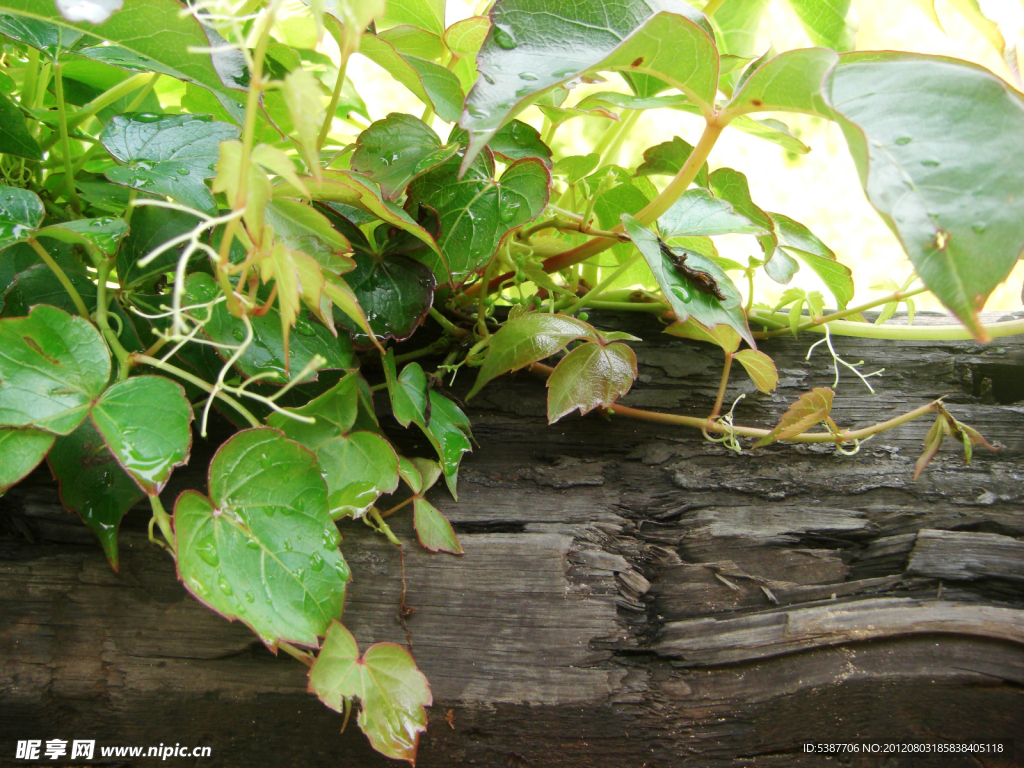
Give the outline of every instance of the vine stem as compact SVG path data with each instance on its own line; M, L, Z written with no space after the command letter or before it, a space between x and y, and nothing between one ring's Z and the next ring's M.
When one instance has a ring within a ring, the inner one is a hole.
M855 307L818 317L812 317L809 321L798 326L797 331L813 329L814 326L822 325L846 318L891 302L897 302L927 292L927 288L922 288L912 291L896 291L882 298L870 301ZM758 339L770 338L792 332L788 328L752 334ZM753 319L752 312L748 309L747 314Z
M726 0L709 0L701 11L706 16L710 16L716 12Z
M347 57L340 62L337 80L328 107L324 122L318 135L317 146L318 150L322 148L330 132L337 107L346 77L347 61Z
M311 654L298 648L283 640L278 640L278 647L286 653L299 661L308 667L312 667L314 660Z
M716 399L710 418L717 418L720 414L727 388L732 363L734 354L726 351L725 355L723 371Z
M81 204L74 186L74 169L71 156L70 143L68 135L68 126L67 113L64 98L62 73L63 63L59 61L54 66L55 84L55 98L58 110L60 140L65 172L65 187L68 200L76 214L81 214Z
M431 306L427 313L442 327L446 333L457 338L464 338L470 335L470 332L457 326L452 323L439 312L435 307Z
M582 297L577 300L570 306L563 311L567 314L574 314L585 306L592 297L601 293L610 285L635 264L641 254L637 252L631 256L607 277L601 281Z
M169 545L172 556L176 556L176 538L171 521L171 517L166 513L158 495L147 495L153 512L153 517L160 528L162 534Z
M644 410L616 404L603 412L610 414L655 422L690 427L702 430L761 438L770 435L772 430L750 427L720 425L715 419L684 416ZM865 439L874 435L887 431L938 410L942 401L936 400L892 419L865 428L849 431L804 433L785 440L786 442L807 443L830 443L837 444ZM527 368L532 372L545 377L550 376L555 369L537 362Z
M123 380L127 378L131 367L130 356L121 343L117 335L109 325L108 312L107 283L113 264L111 259L105 259L98 265L97 292L97 308L95 314L95 318L103 336L118 362L118 380Z
M910 341L969 341L977 339L965 326L957 324L951 324L928 326L907 326L877 325L841 320L833 320L828 323L829 330L833 335L862 338ZM980 326L993 338L1013 336L1024 334L1024 318ZM754 322L775 325L789 333L788 322L780 321L775 314L761 314L756 312L749 318ZM805 329L813 332L824 333L824 325L809 325Z
M214 387L203 380L173 365L144 354L130 353L129 358L132 365L145 364L168 372L188 382L209 393L214 393ZM261 422L247 409L240 402L218 389L214 395L229 405L244 418L253 427L262 426Z
M35 238L29 238L28 242L43 262L47 265L70 296L80 316L87 320L91 320L91 316L79 293L63 270Z

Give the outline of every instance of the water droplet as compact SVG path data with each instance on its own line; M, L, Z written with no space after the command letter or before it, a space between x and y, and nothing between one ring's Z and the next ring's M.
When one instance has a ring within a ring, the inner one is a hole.
M254 594L251 590L247 590L244 595L247 602L252 603L254 602L255 598Z
M325 564L323 557L319 553L315 552L310 556L310 566L313 571L318 572L322 570Z
M261 454L259 461L260 465L262 469L266 470L270 469L273 465L272 460L265 454Z
M284 551L289 552L293 551L293 546L290 540L286 538L283 542Z
M912 137L901 137L895 140L895 144L902 146L908 144L912 141Z
M178 174L184 176L189 175L189 168L184 166L180 166L176 169Z
M977 223L972 225L972 229L975 233L979 234L983 234L987 229L987 225L983 223Z
M189 583L193 591L198 595L203 596L209 593L204 586L198 581L194 579L190 579Z
M512 220L521 206L519 202L509 201L500 206L499 216L501 223L506 223Z
M218 586L222 593L229 596L233 595L233 590L226 578L222 573L218 580Z
M196 547L196 552L200 558L211 567L216 567L219 563L219 558L216 550L216 546L212 536L208 536L199 543Z
M938 167L940 164L940 162L936 160L923 160L921 164L928 167Z
M260 546L259 542L253 538L249 538L246 542L246 547L253 550L259 550Z
M690 303L692 299L692 294L682 286L672 286L672 292L685 303Z
M315 329L311 323L303 317L297 318L294 326L296 333L305 336L311 336L315 335Z
M244 341L246 335L243 329L239 327L233 328L232 335L236 341Z
M470 116L476 118L480 119L484 119L490 116L490 111L473 106L468 106L467 110Z
M535 81L539 79L538 76L530 72L523 72L519 74L520 79L527 81Z
M494 31L493 39L497 45L503 49L508 50L513 49L518 45L514 35L509 27L505 25L496 25Z
M495 84L495 79L488 73L486 71L480 70L480 74L486 82L492 85Z
M340 542L341 537L337 529L332 527L324 530L322 539L324 547L330 550L332 550L336 548Z

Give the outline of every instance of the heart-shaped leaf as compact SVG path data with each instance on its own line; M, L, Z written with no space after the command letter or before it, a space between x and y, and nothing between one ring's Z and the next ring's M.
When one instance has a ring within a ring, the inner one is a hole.
M405 366L398 375L393 351L389 350L383 359L386 378L393 411L396 418L402 426L407 427L412 422L429 424L429 399L427 378L420 365L414 362Z
M681 195L668 211L658 219L658 226L664 239L677 236L708 236L728 234L745 234L764 235L771 231L754 222L741 213L736 211L729 202L711 195L706 189L697 188L688 190Z
M573 340L596 340L600 337L591 325L568 315L537 312L522 315L508 322L491 337L488 352L474 385L466 399L472 398L490 380L507 372L514 371L544 359L563 349Z
M194 415L183 390L179 384L159 376L137 376L115 383L102 394L91 410L92 420L118 462L147 494L156 495L161 492L174 468L188 463L192 438L190 425Z
M434 390L429 390L430 406L430 420L428 424L417 423L438 452L448 488L457 500L457 473L463 454L472 451L470 422L463 411L453 401Z
M383 196L388 199L399 197L412 180L447 160L459 149L458 145L443 147L436 133L424 122L410 115L393 112L384 119L374 123L358 137L356 149L351 160L352 169L366 174L380 185Z
M106 345L95 327L85 320L48 305L37 305L27 317L0 320L0 411L0 426L36 428L62 435L70 434L84 419L92 402L105 388L110 376L110 358Z
M464 551L450 523L440 511L425 499L418 497L413 501L414 513L414 525L420 545L433 552L442 551L463 555Z
M193 490L185 491L176 502L174 516L179 576L186 587L198 600L231 620L239 619L255 631L272 650L281 640L315 648L332 620L340 617L350 572L338 548L339 536L327 508L327 490L314 455L275 429L259 428L239 432L222 445L211 462L209 473L209 498Z
M492 154L484 153L460 179L459 172L463 149L448 161L415 180L410 186L408 192L410 199L428 206L437 212L442 232L437 242L447 259L447 266L454 284L459 285L471 274L485 267L508 232L517 227L534 220L542 213L549 199L551 177L541 159L532 158L516 161L505 170L499 182L494 179L495 168ZM428 255L423 258L438 276L445 273L445 265Z
M0 494L17 483L30 473L48 453L54 442L55 435L34 429L22 429L0 428L0 455L3 459L0 463Z
M28 132L24 118L17 106L4 95L0 93L0 153L35 160L42 160L42 151L34 137Z
M29 190L6 186L0 186L0 251L22 240L28 239L38 227L45 215L45 210L39 197Z
M547 380L548 394L548 423L553 423L577 408L582 416L597 407L610 408L618 398L628 392L637 375L637 365L635 353L627 345L617 342L605 345L594 342L587 342L573 350L561 360Z
M746 349L733 355L734 360L739 361L760 391L766 393L773 391L777 386L779 378L776 367L772 359L762 352Z
M306 424L277 412L268 418L268 424L314 452L328 489L329 514L336 519L346 515L359 517L384 493L394 492L398 484L398 458L394 450L383 437L368 431L354 431L358 403L357 376L350 373L330 390L302 407L286 410L297 415L314 418L316 423Z
M48 463L59 484L61 501L69 511L77 513L98 538L104 551L114 570L118 569L117 535L122 516L146 495L118 463L91 421L85 420L73 433L58 438L48 456Z
M414 763L420 733L426 730L426 707L433 703L427 679L417 668L412 656L401 646L391 643L374 644L360 657L357 643L351 633L339 622L332 622L322 648L309 674L309 690L317 695L331 709L341 712L346 701L359 700L361 708L358 717L358 724L376 750L389 757Z
M492 27L476 59L480 77L466 99L466 109L459 124L471 134L470 148L465 157L463 168L468 169L482 148L510 116L536 100L538 95L554 86L593 71L614 70L651 75L663 81L661 87L676 87L710 111L715 99L718 77L718 54L705 18L683 2L648 3L643 0L630 0L612 5L601 3L562 3L556 7L538 6L534 0L498 0L491 11Z
M761 447L776 441L791 438L803 433L815 425L829 417L831 410L834 393L831 389L818 387L802 395L788 409L772 432L757 442L754 447Z
M213 196L203 181L215 176L220 142L237 139L240 129L227 123L217 122L204 115L179 115L161 116L142 113L116 116L108 123L100 137L105 148L118 160L128 165L110 168L104 173L110 181L132 188L155 194L169 196L181 203L212 215L217 214Z
M704 255L674 246L664 246L670 253L663 251L661 242L655 234L628 215L622 215L626 231L647 262L678 320L683 321L691 316L708 328L721 324L730 325L752 348L756 346L746 321L741 294L719 265ZM677 265L682 260L686 268L708 276L704 282L698 283L686 275ZM710 292L709 283L725 297L721 299Z

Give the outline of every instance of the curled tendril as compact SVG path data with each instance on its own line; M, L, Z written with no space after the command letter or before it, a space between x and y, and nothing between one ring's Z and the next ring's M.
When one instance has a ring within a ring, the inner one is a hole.
M856 367L864 364L863 360L857 363L851 364L840 357L836 352L832 344L829 328L827 324L824 325L825 338L814 343L809 349L805 359L809 361L814 350L818 346L824 342L827 346L833 359L833 366L835 370L835 378L833 387L837 387L840 379L840 364L851 370L864 384L873 395L875 391L867 380L869 377L881 375L885 370L884 368L878 370L867 374L861 373Z
M737 405L745 396L745 394L740 394L733 403L728 413L721 416L715 421L715 425L723 429L725 433L720 437L712 437L708 432L706 428L701 430L704 436L710 442L723 444L726 448L738 454L742 454L742 448L735 430L734 419L734 411Z

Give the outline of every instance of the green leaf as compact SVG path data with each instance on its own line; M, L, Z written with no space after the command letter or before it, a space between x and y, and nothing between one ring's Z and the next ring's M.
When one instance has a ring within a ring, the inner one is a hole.
M199 223L199 219L187 213L155 206L139 206L132 214L130 230L117 253L117 271L120 284L124 288L130 288L175 269L180 253L174 248L169 248L144 267L139 267L138 262L166 243L190 231ZM197 252L195 257L199 258L202 254Z
M445 33L445 0L388 0L384 15L379 21L380 26L411 25L433 33L439 36Z
M636 355L627 345L617 342L605 345L594 342L586 342L573 350L561 360L547 381L548 393L547 417L549 423L553 423L577 408L582 416L597 407L610 408L618 398L628 392L637 375Z
M699 341L704 341L718 345L727 353L733 353L738 349L741 339L738 333L728 325L719 325L709 328L696 321L692 316L685 321L677 321L665 328L664 333Z
M83 33L79 30L58 26L36 18L5 14L0 12L0 34L44 52L51 59L55 59L61 52L69 49L82 38ZM14 4L5 2L2 10L15 12Z
M637 168L636 176L664 175L675 176L693 151L693 146L677 136L670 141L656 145L645 150L643 154L643 163ZM701 187L708 187L708 165L704 162L694 182Z
M937 453L941 446L946 433L944 415L940 414L927 434L924 443L924 451L915 464L913 479L917 480Z
M596 153L564 157L554 163L551 174L564 178L567 184L574 185L594 171L600 162L600 156Z
M430 420L428 424L417 423L438 453L448 487L453 496L457 501L457 474L463 453L472 451L470 423L463 411L452 400L431 389L429 393L430 405Z
M420 545L426 549L433 552L442 551L454 554L464 554L463 549L450 523L440 511L425 499L418 497L413 501L414 515L414 525Z
M527 158L540 158L549 169L552 167L552 150L542 141L539 131L528 124L515 119L500 128L489 141L487 145L493 153L508 163ZM464 146L468 143L469 135L457 126L449 137L449 144L457 140Z
M384 493L394 492L398 484L398 458L394 450L385 439L371 432L354 430L358 409L358 380L356 374L349 374L330 390L302 407L285 410L296 415L315 418L315 423L307 424L278 412L268 417L268 424L283 431L286 436L310 449L316 455L320 471L327 484L329 513L335 519L348 515L359 517Z
M76 49L76 54L94 61L127 70L142 72L150 71L168 75L172 77L181 78L181 73L152 59L119 46L107 45L98 45ZM206 89L200 87L204 92L209 93Z
M42 222L45 212L42 201L37 195L29 190L7 186L0 186L0 250L30 237Z
M662 87L675 87L709 111L716 95L718 76L718 55L706 19L684 3L670 4L671 11L659 12L644 0L629 0L613 5L601 3L561 3L555 8L538 0L499 0L491 10L492 27L476 59L480 77L466 99L466 110L460 123L472 135L463 168L469 168L482 148L507 119L533 102L544 91L589 72L615 70L657 77Z
M538 218L543 212L549 200L551 177L541 159L529 158L517 161L506 168L499 181L495 181L493 156L485 152L460 179L459 175L460 163L465 151L461 150L448 161L415 180L408 189L409 199L428 205L438 213L441 231L438 244L447 258L447 265L455 285L459 285L473 273L486 267L507 233L513 229ZM424 259L438 275L443 273L443 267L429 256Z
M0 153L35 160L43 160L42 152L35 138L28 132L23 115L14 103L5 96L0 93Z
M850 0L788 0L791 6L800 20L813 45L826 47L840 52L854 49L856 28L847 21L851 3Z
M0 428L0 465L0 493L4 492L28 475L48 453L55 440L55 435L33 429L20 429Z
M332 620L340 617L350 572L338 548L340 537L328 513L326 487L313 454L274 429L260 428L239 432L220 447L211 462L209 473L209 498L189 489L178 498L174 514L179 576L188 590L200 601L231 620L239 619L255 631L272 650L281 640L315 648Z
M596 340L600 337L591 325L568 315L537 312L526 314L508 322L491 337L488 352L474 385L466 399L472 398L490 380L507 372L514 371L544 359L563 349L573 340Z
M764 265L765 271L771 279L780 284L788 284L799 269L799 264L784 250L778 249L768 261Z
M900 239L917 272L931 291L981 340L989 338L976 317L992 290L1006 278L1024 249L1024 195L1020 194L1020 170L1024 162L1024 97L986 69L950 59L898 53L845 54L829 78L827 99L838 115L870 202Z
M746 216L736 211L729 202L713 196L705 189L698 188L688 190L681 195L668 211L658 219L658 225L664 239L679 236L708 236L728 234L745 234L764 235L770 231L752 221Z
M757 442L754 447L761 447L777 441L792 438L805 432L816 424L828 418L831 410L834 394L831 389L819 387L802 395L788 409L772 432Z
M729 0L714 11L710 19L716 33L716 39L719 50L722 54L730 54L746 57L754 55L756 50L758 30L765 10L769 4L769 0ZM738 73L723 74L720 83L721 90L729 96L732 92L739 77Z
M161 376L139 376L117 382L105 391L92 408L91 415L96 427L120 465L148 495L156 495L161 492L174 468L188 463L192 439L190 424L194 416L183 387Z
M129 475L121 468L91 421L85 420L71 434L57 438L48 457L48 463L59 484L61 501L68 510L77 514L97 537L112 567L118 569L117 535L122 516L145 496Z
M309 688L330 708L340 712L346 702L357 698L361 704L357 722L374 748L388 757L415 762L419 733L426 730L426 707L433 703L427 679L417 668L411 655L402 647L392 643L379 643L371 646L360 659L357 643L349 631L339 622L332 622L322 648L309 674Z
M730 168L720 168L713 172L708 179L710 188L716 196L729 202L737 212L745 216L752 222L766 230L767 234L757 236L758 242L762 249L766 262L770 263L778 245L778 238L772 218L755 204L750 195L748 183L745 175Z
M787 251L804 261L823 281L835 298L839 309L845 309L854 294L854 286L850 269L837 261L835 254L805 226L782 214L772 213L771 216L775 223L778 234Z
M399 82L407 88L425 104L433 108L439 117L448 122L454 122L459 119L464 97L458 77L435 62L399 53L389 42L368 33L361 38L359 52L386 70Z
M348 337L344 334L334 337L328 329L301 316L296 323L289 345L289 366L286 371L284 356L284 341L279 309L274 307L265 314L251 318L254 338L235 366L243 375L252 376L262 373L276 372L281 383L298 374L318 353L327 360L322 369L354 369L359 365ZM219 344L236 346L245 341L246 331L242 321L231 316L222 302L213 307L211 320L203 328L209 338ZM213 301L219 294L219 289L211 276L201 273L192 273L186 280L186 294L183 304L203 304Z
M414 57L430 61L439 61L444 55L444 47L440 37L436 34L412 25L400 25L378 32L378 37L392 45L400 55Z
M174 0L126 0L121 10L104 23L94 26L86 22L72 23L63 19L54 4L40 0L4 0L3 11L20 16L25 26L33 20L52 23L62 29L62 47L68 47L68 35L76 39L84 32L156 62L180 79L189 80L240 101L243 97L242 91L249 81L241 52L229 51L211 55L193 53L189 48L206 48L224 43L217 33L201 25L194 16L182 13L182 5ZM42 48L50 53L53 47Z
M832 114L822 97L822 83L829 71L838 62L838 56L833 51L821 48L787 51L756 67L742 85L734 94L723 115L727 118L735 114L760 111L793 111L828 117Z
M381 257L358 252L354 256L355 268L347 277L347 282L359 306L366 312L370 328L379 340L393 339L400 341L409 338L422 323L432 304L435 285L434 275L430 268L406 256L396 255ZM346 317L336 320L353 331L353 343L362 350L373 344L368 336Z
M352 169L367 175L379 184L385 200L399 197L412 180L449 159L459 149L458 145L443 147L436 133L424 122L410 115L399 113L391 113L383 120L377 121L359 135L351 161Z
M444 40L447 47L454 56L463 57L468 56L475 57L483 43L490 28L490 19L486 16L473 16L457 22L449 27L444 33Z
M746 349L734 354L733 358L740 362L760 392L769 393L776 388L779 378L777 370L772 359L762 352L750 349Z
M194 115L160 116L145 114L115 116L99 136L105 148L118 160L129 165L110 168L104 173L110 181L132 188L159 195L166 195L185 205L212 215L217 213L212 194L202 181L215 176L220 142L235 139L239 136L238 127L225 123L217 122L206 116Z
M122 218L101 217L100 218L82 219L58 223L37 231L37 237L50 237L71 244L80 244L93 247L107 258L114 256L122 239L127 234L128 226Z
M705 273L711 277L725 298L721 300L710 294L702 291L687 277L678 270L672 259L662 252L658 237L626 213L623 218L627 233L645 258L678 320L683 321L692 316L708 329L720 324L730 325L752 348L756 346L748 326L742 304L742 296L723 270L711 259L698 253L673 246L669 248L676 254L685 253L687 267Z
M429 408L430 404L427 378L420 365L414 362L405 366L398 375L393 351L389 350L383 359L386 378L393 412L398 422L405 428L412 422L428 424L430 419Z
M27 318L0 319L0 426L17 427L33 427L64 436L73 431L85 417L92 402L104 389L110 376L110 357L106 346L96 328L89 322L47 305L34 306Z
M798 154L807 154L812 150L791 133L787 125L776 119L766 118L758 120L745 115L740 115L732 120L728 125L749 134L776 144L788 151Z
M352 259L344 254L351 250L351 245L343 235L333 228L327 217L309 205L291 199L273 199L265 206L263 214L265 224L273 227L275 240L290 248L308 255L321 267L335 273L344 273L352 270L354 266Z

